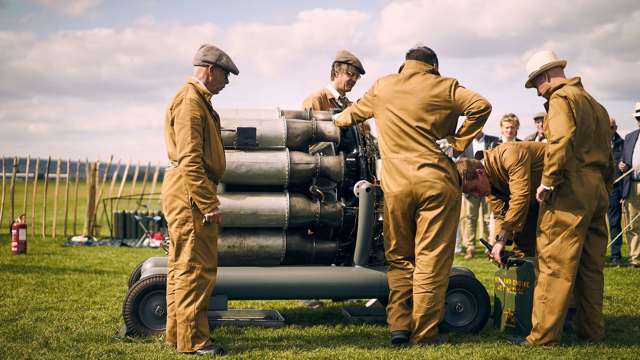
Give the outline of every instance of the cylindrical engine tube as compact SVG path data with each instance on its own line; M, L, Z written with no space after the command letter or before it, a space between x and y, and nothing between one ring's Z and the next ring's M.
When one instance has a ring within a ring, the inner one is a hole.
M340 132L333 122L310 120L287 120L283 119L271 120L222 119L221 124L223 129L222 134L223 145L227 148L236 148L236 132L238 127L252 127L256 129L256 136L257 148L265 149L274 148L288 148L301 150L316 142L331 142L339 144L340 140Z
M223 214L222 227L240 227L244 228L259 227L275 227L285 229L303 225L324 223L333 227L338 227L342 226L343 209L342 205L336 202L321 203L317 201L313 201L302 195L285 193L225 193L218 196L220 203L220 208Z
M221 181L226 184L243 185L281 186L286 187L290 184L296 185L308 183L314 179L320 177L326 178L339 183L344 179L344 158L342 154L335 156L321 156L284 149L282 150L267 150L253 151L231 150L225 151L226 161L226 170Z

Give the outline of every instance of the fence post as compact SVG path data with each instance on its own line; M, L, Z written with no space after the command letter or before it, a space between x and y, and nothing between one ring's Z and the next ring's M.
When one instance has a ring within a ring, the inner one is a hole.
M61 160L57 158L56 172L56 176L54 192L54 199L53 218L52 237L56 239L57 233L57 220L58 206L59 186L59 182L61 170Z
M70 159L68 158L66 163L65 180L65 188L64 193L65 191L64 206L64 220L63 231L65 239L68 237L68 225L69 195L70 187L69 189L70 166Z
M94 230L98 226L98 222L97 215L99 209L103 194L105 183L107 182L108 176L113 159L113 155L110 155L110 157L106 167L101 181L100 181L98 193L94 211L93 214ZM97 177L99 181L100 176L99 171L99 166L98 164ZM95 230L96 235L99 235L100 226L97 231Z
M156 188L160 170L160 166L158 165L155 166L155 171L154 171L152 183L150 193L153 194L155 193Z
M73 227L73 234L76 235L78 234L77 227L77 218L78 206L79 188L79 184L80 170L81 160L77 160L76 167L74 183L74 204Z
M30 166L30 154L28 154L26 163L25 176L24 190L23 203L23 210L22 214L24 214L25 218L25 222L27 220L26 215L27 217L28 203L27 199L28 197L28 185Z
M11 218L9 219L9 223L13 223L16 217L15 216L15 182L17 174L18 164L18 158L16 155L13 160L12 168L12 172L10 184L10 212Z
M39 171L40 167L40 159L39 157L36 159L36 163L34 173L34 186L32 195L32 199L31 218L32 223L31 225L34 230L36 229L37 222L36 213L37 191L38 191Z
M46 239L46 228L47 218L46 220L47 213L48 187L51 156L49 156L46 163L45 175L44 184L43 205L42 218L42 235L43 239Z
M133 178L132 183L130 187L129 196L134 195L138 179L140 170L140 162L138 161L136 165Z
M123 175L117 195L115 202L114 208L117 212L119 200L122 195L126 181L131 162L131 160L129 159L125 168Z
M2 226L2 222L4 213L5 195L6 187L6 183L5 179L6 175L5 166L5 158L3 155L2 160L2 192L0 202L0 227Z
M88 163L89 168L87 174L87 186L88 188L87 193L88 195L86 212L83 236L89 238L93 236L93 226L92 222L93 216L93 212L95 208L96 192L96 165L93 163Z

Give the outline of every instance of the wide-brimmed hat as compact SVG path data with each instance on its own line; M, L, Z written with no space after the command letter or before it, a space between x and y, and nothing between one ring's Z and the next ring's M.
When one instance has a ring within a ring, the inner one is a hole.
M635 105L635 110L633 114L634 117L639 118L640 118L640 102L637 102Z
M526 70L528 74L528 78L525 84L525 88L533 88L532 80L544 72L550 69L557 67L561 67L564 69L568 61L559 58L553 51L549 50L543 50L534 54L529 60L526 65Z

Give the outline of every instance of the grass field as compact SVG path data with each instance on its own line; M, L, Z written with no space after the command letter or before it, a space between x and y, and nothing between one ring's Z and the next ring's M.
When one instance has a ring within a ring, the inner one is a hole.
M120 313L129 273L136 264L147 257L159 254L161 250L121 248L69 248L61 246L63 239L45 240L35 237L30 239L28 256L11 256L8 235L0 236L0 325L0 359L169 359L190 357L177 355L158 338L134 339L118 339L113 337L123 324ZM630 268L606 268L605 311L608 337L604 344L589 345L578 342L572 335L565 336L565 345L553 348L522 348L507 344L502 335L488 325L478 336L453 335L449 344L434 347L397 349L389 346L387 328L383 325L351 325L340 314L341 303L324 302L324 307L317 310L305 309L297 301L231 302L232 307L279 309L287 320L287 326L277 329L223 327L215 329L212 334L227 347L229 359L338 359L479 358L504 359L529 358L586 358L637 359L640 352L640 312L638 304L639 270ZM491 291L490 280L495 267L480 257L467 261L457 258L455 262L470 267Z

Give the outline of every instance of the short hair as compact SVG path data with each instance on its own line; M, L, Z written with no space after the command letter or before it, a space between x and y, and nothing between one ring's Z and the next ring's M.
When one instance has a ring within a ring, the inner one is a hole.
M360 76L360 70L356 67L353 65L341 62L333 62L331 67L330 76L330 80L334 80L336 76L340 73L344 73L348 71L352 72L356 74L358 79Z
M477 170L481 169L484 170L484 167L481 161L473 159L467 158L458 158L455 163L456 168L462 180L463 184L468 181L474 180L478 177Z
M508 113L504 115L503 115L500 121L500 127L502 127L504 122L505 123L512 123L517 128L519 128L520 124L519 118L513 113Z
M405 56L405 60L415 60L430 64L438 68L438 59L436 53L430 48L426 46L418 46L420 47L415 47L409 50L408 51Z

